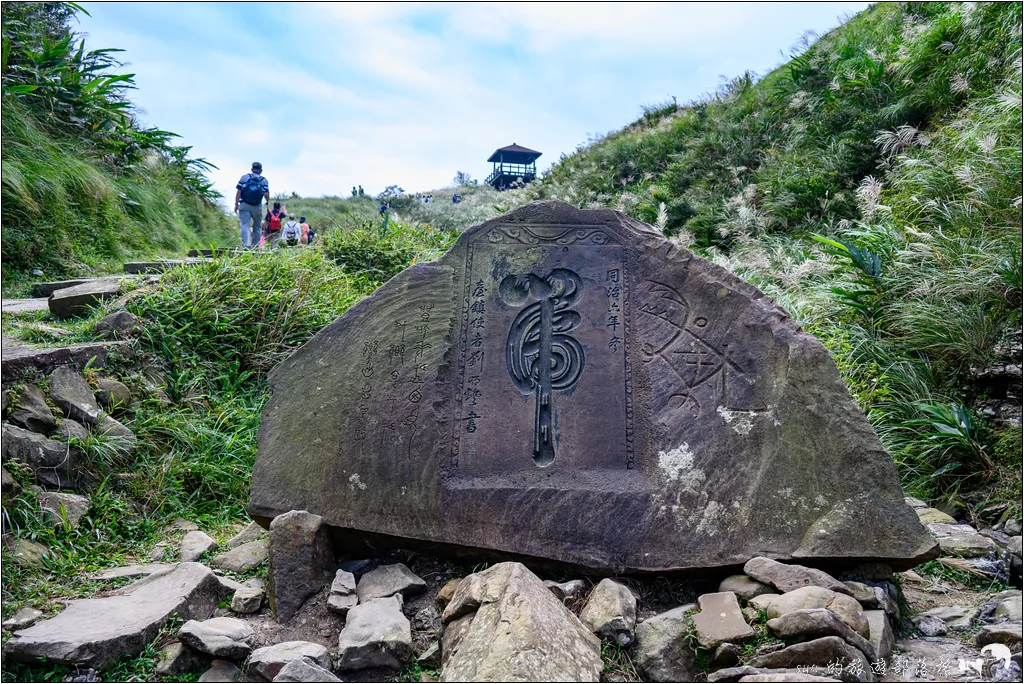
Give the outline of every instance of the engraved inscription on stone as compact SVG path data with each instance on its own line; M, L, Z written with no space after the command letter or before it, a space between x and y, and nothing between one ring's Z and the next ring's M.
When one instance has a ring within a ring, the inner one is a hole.
M498 226L467 244L459 368L462 390L456 404L448 466L460 477L476 477L554 469L559 472L632 468L631 398L628 383L628 313L624 309L627 293L622 244L602 227L549 225Z
M568 333L580 326L581 316L570 307L581 297L583 284L578 275L567 269L557 268L541 278L533 274L509 275L502 280L499 291L502 301L511 306L521 306L534 299L534 303L525 305L515 319L508 334L506 360L509 376L518 390L525 395L535 395L535 421L533 441L533 457L538 466L546 466L553 462L555 455L553 439L553 415L555 411L552 392L573 390L579 380L585 366L585 353L580 343Z

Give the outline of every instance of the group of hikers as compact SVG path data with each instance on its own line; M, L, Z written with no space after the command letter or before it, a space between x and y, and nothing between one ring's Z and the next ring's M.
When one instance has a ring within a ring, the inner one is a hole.
M250 173L243 175L236 186L234 212L240 216L240 235L243 249L270 247L308 245L313 243L317 233L307 224L305 216L300 216L296 221L296 215L288 212L281 202L273 201L273 209L269 209L264 216L262 209L263 200L266 199L269 208L271 202L268 181L262 174L262 163L253 161Z

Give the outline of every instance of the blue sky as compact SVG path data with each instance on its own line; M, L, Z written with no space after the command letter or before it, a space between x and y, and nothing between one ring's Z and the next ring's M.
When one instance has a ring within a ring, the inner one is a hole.
M373 194L394 183L411 192L445 187L460 169L481 180L491 170L485 160L494 149L514 142L544 152L537 165L543 170L592 136L620 128L639 117L642 105L677 99L682 104L714 90L722 79L750 70L761 75L780 64L807 29L822 33L869 5L863 2L781 3L591 4L173 3L82 3L92 15L79 18L89 48L120 47L139 88L131 97L143 109L143 122L181 134L183 143L221 168L211 175L226 196L254 159L262 162L273 193L294 191L305 196L345 194L357 183Z

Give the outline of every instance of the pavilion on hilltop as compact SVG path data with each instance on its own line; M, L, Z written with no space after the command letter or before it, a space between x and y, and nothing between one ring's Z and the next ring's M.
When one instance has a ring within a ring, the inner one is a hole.
M487 161L494 164L492 173L484 181L498 190L508 189L515 182L529 183L536 178L536 160L543 153L513 144L509 146L497 149Z

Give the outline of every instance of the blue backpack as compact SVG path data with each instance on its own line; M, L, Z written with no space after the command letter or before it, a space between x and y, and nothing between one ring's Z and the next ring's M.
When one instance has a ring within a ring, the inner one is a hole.
M264 194L262 188L262 177L256 174L249 174L249 178L246 182L242 190L241 199L248 204L257 206L261 204Z

